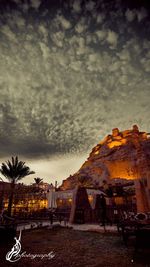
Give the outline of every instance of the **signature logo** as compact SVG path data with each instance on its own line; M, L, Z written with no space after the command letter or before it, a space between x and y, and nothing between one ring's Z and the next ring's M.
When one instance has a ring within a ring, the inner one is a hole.
M14 262L18 261L21 257L20 250L21 252L21 241L20 243L21 239L21 229L20 231L19 237L17 240L17 237L14 238L16 242L14 246L12 247L11 251L9 251L6 255L6 260L10 262Z
M53 251L52 251L47 254L34 254L28 253L27 255L26 251L22 252L21 251L21 229L20 232L18 240L17 237L14 238L16 242L14 246L12 247L11 251L9 251L6 255L6 260L10 262L15 262L21 259L22 258L29 258L33 260L33 259L38 258L45 259L43 258L52 259L56 256L55 255Z

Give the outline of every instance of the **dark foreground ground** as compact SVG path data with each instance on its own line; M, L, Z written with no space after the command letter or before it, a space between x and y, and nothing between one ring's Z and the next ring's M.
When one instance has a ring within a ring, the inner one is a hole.
M13 244L0 245L0 266L7 267L11 266L16 267L49 267L96 267L128 267L132 266L141 267L150 267L150 251L140 251L134 255L134 248L130 245L127 249L123 243L121 237L116 234L105 233L105 234L93 232L88 232L76 231L71 229L63 228L58 227L54 229L35 229L28 231L22 232L21 244L22 246L22 253L24 250L28 254L47 254L53 252L56 256L52 259L42 259L38 257L34 259L29 258L22 258L18 261L14 263L11 263L5 260L6 253L11 250ZM13 245L16 243L14 241Z

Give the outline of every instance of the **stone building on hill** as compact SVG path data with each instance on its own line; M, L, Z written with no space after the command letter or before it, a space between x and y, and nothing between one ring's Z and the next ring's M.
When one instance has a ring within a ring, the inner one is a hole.
M60 188L62 190L73 189L78 184L79 178L84 179L88 186L102 186L104 180L109 184L114 185L118 183L124 184L127 182L133 181L135 186L137 206L139 211L143 211L147 210L150 211L150 133L143 132L139 131L138 126L135 124L131 130L118 131L120 130L117 128L113 129L111 134L107 136L94 147L88 158L79 170L79 171L65 180L63 182Z

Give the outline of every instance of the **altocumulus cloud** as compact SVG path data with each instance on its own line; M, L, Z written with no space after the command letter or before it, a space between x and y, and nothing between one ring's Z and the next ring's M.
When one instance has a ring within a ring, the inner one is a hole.
M108 1L56 1L32 0L28 1L15 0L0 2L2 12L0 16L0 107L0 155L4 156L17 153L29 157L48 155L85 152L109 132L113 127L128 128L136 122L144 130L149 131L150 119L149 103L150 93L149 87L150 83L150 43L148 39L150 32L150 26L148 9L146 5L140 6L131 6L123 1L114 1L111 6Z

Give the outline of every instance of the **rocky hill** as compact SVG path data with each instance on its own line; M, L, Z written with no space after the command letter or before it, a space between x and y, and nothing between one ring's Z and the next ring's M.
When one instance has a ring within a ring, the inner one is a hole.
M64 180L60 188L63 190L74 188L78 184L79 180L83 181L88 185L93 186L97 185L101 185L103 180L107 180L107 182L112 183L119 180L120 182L126 179L131 180L142 177L147 177L150 172L150 133L140 132L138 128L135 124L131 130L118 131L120 130L117 128L113 129L111 134L107 136L99 143L93 148L88 158L79 170L78 172Z

